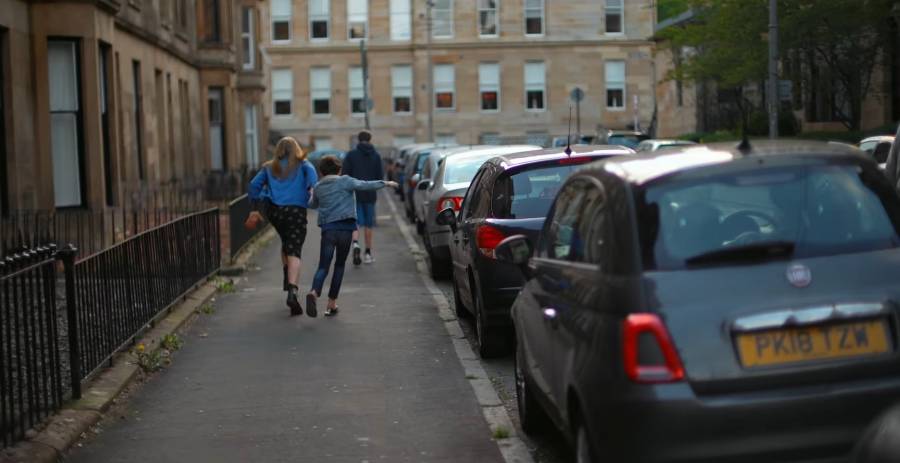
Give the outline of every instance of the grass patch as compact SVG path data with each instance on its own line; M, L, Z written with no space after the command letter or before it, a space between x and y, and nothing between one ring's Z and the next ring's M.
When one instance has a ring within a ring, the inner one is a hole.
M213 305L208 303L201 306L198 310L199 312L207 315L211 315L215 313L215 309Z
M229 279L218 278L215 282L216 287L219 292L224 293L234 293L236 290L235 285L233 281Z
M508 439L510 436L510 430L503 426L499 426L493 430L493 438L498 440L503 439Z
M165 349L171 352L179 350L183 345L183 341L176 333L172 333L164 336L161 340L161 346Z

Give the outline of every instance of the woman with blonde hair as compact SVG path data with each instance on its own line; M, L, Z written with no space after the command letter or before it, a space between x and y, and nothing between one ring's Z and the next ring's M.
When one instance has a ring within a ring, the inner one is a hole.
M312 189L317 182L316 170L306 159L306 154L295 139L291 137L283 137L277 144L271 160L265 163L262 169L250 182L249 196L254 205L254 214L258 214L264 187L268 186L268 199L271 203L266 214L282 241L282 253L284 277L283 289L288 292L287 303L292 316L302 315L302 309L297 296L301 265L302 248L306 237L307 211ZM307 315L314 318L317 314L314 307L307 310Z

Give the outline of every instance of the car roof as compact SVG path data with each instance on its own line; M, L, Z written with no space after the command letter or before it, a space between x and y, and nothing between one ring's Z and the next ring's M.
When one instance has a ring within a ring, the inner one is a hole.
M468 158L475 158L494 155L495 156L500 156L508 154L541 150L542 147L534 145L501 145L497 146L488 146L451 154L446 157L456 160L460 159L464 160Z
M854 147L820 142L779 140L772 141L762 140L752 142L749 149L741 151L736 143L720 143L708 145L690 145L677 147L632 158L624 157L603 161L602 169L631 183L641 185L673 174L727 163L738 160L755 157L805 158L814 157L822 157L834 159L844 158L857 160L865 158L860 150Z
M570 147L572 154L567 154L564 147L551 148L534 151L501 154L491 160L494 164L499 164L502 168L507 169L523 165L549 161L553 161L573 157L588 157L600 155L614 156L634 154L634 151L626 147L615 145L574 145Z
M868 137L860 141L860 144L867 142L875 141L880 142L888 141L892 142L895 138L894 136L886 135L882 135L880 136L876 136Z

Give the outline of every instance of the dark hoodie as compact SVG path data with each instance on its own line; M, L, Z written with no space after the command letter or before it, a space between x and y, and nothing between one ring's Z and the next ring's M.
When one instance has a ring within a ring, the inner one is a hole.
M382 160L380 155L370 143L360 142L355 149L350 151L346 156L342 164L342 174L364 181L383 180L384 176ZM377 194L373 191L356 191L356 198L358 203L375 203Z

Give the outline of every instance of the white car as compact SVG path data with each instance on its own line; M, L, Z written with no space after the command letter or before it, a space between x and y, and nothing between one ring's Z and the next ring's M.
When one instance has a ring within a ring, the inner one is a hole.
M884 171L891 146L894 141L895 137L886 135L884 136L875 136L864 139L858 145L859 149L874 157L880 168Z
M635 151L639 153L646 152L654 152L666 148L690 145L695 145L695 142L684 140L660 139L650 139L640 142Z

